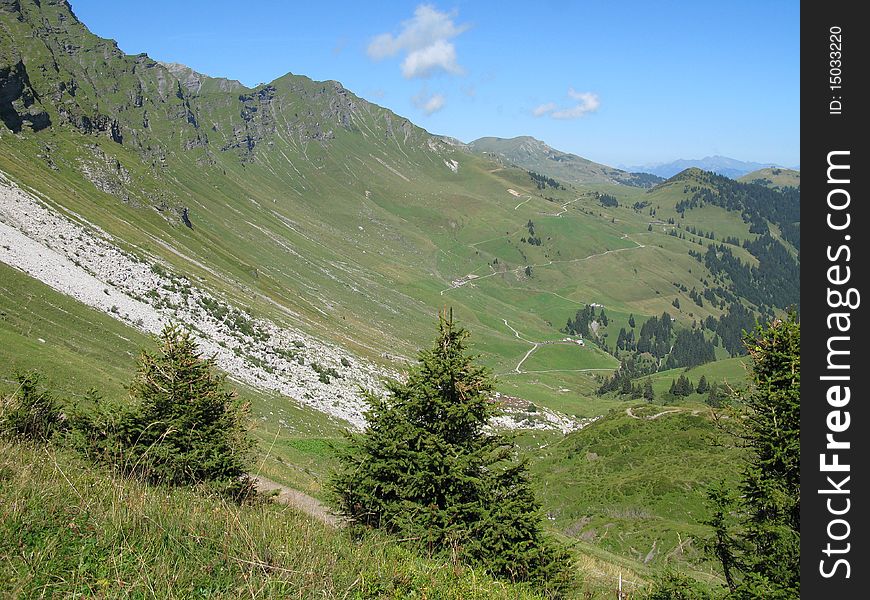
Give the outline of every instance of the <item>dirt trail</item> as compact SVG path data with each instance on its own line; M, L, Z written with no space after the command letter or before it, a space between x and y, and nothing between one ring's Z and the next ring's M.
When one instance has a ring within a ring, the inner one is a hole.
M300 491L285 486L261 476L252 476L258 491L264 493L278 491L275 500L279 503L291 506L332 527L339 527L344 523L341 518L333 514L324 503Z
M565 213L566 213L568 209L567 207L572 204L580 200L582 198L577 198L561 205L561 210L557 213L540 213L543 214L559 218Z
M625 411L628 416L632 418L637 419L653 420L668 414L676 413L681 412L685 412L685 409L676 408L663 411L650 416L645 416L641 417L634 414L632 408L628 407Z
M533 198L529 195L527 195L525 200L521 202L513 208L516 210L521 206L525 204L531 200Z

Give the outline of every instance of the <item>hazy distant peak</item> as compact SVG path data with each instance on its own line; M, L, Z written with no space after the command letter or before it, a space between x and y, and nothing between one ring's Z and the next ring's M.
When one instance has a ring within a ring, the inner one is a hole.
M714 155L698 159L680 159L665 163L659 163L636 166L621 167L627 170L654 174L661 177L669 178L691 167L696 167L706 171L710 171L731 178L736 179L748 173L768 167L779 167L771 163L760 163L744 161L720 155Z

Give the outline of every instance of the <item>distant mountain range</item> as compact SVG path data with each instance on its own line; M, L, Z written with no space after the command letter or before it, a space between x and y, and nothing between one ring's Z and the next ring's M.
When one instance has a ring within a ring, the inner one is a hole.
M652 174L665 178L670 178L688 168L695 167L735 179L739 178L751 172L771 167L784 168L779 165L768 163L761 163L742 161L727 157L717 155L698 159L680 159L666 163L649 164L640 166L619 166L622 170ZM798 166L795 170L799 170Z
M484 137L470 142L467 146L472 152L494 159L507 165L514 165L555 179L565 183L575 184L612 183L640 187L651 187L661 182L661 178L644 173L634 173L597 163L573 154L554 149L544 142L529 136L520 136L512 138Z
M483 137L466 144L452 138L441 138L446 142L510 166L515 166L544 175L565 183L578 185L607 183L649 188L690 168L696 168L734 179L738 179L758 171L768 172L772 169L791 173L799 171L799 167L790 169L769 163L749 162L722 156L710 156L700 159L681 159L667 163L661 163L638 166L622 166L616 168L595 162L577 155L556 149L542 141L530 136L520 136L512 138Z

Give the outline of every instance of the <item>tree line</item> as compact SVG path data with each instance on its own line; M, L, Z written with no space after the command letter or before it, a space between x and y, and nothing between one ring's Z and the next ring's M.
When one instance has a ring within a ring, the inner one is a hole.
M536 185L539 190L543 190L547 187L564 190L564 186L554 179L550 177L543 175L533 171L528 171L529 176Z

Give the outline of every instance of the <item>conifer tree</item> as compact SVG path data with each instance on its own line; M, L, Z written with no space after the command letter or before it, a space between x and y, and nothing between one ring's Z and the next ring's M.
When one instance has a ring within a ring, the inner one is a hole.
M47 441L56 433L66 428L62 418L60 405L51 392L41 385L42 376L37 372L19 373L15 375L18 383L15 392L6 398L0 397L0 436L16 439L36 441Z
M798 598L800 593L800 328L795 313L791 313L785 320L776 320L746 336L745 343L753 362L751 388L741 396L747 410L737 434L749 451L738 492L729 494L714 490L709 494L714 507L713 525L716 532L715 553L729 573L730 598L745 600L757 598L785 599ZM729 526L722 516L737 512L739 524Z
M481 566L497 576L516 581L535 581L558 590L567 582L567 554L548 540L542 530L540 507L532 492L526 462L514 459L515 447L512 438L491 431L486 424L499 411L490 398L494 381L488 370L476 365L466 346L467 331L456 325L451 313L439 315L439 333L434 345L420 353L405 382L388 381L386 398L368 394L367 426L363 434L349 435L349 447L340 453L341 467L330 482L338 510L357 528L378 528L417 542L420 548L432 554L448 553L468 563Z
M649 377L644 380L643 395L644 399L650 402L654 402L655 394L653 388L651 379Z
M171 323L163 329L156 352L143 350L139 358L135 377L130 387L132 406L126 407L118 414L97 412L97 417L75 416L76 428L85 436L89 451L103 454L102 458L116 462L121 469L149 480L172 485L206 484L221 492L237 496L249 492L251 484L245 475L253 442L247 436L245 421L247 406L239 402L234 391L226 387L225 375L216 372L213 359L202 357L190 333ZM111 427L104 426L111 420Z
M722 406L724 401L727 399L727 393L723 390L722 390L718 384L714 383L709 388L708 394L705 400L705 403L714 408L718 408Z
M692 394L694 390L690 380L682 373L677 380L672 382L670 392L676 396L688 396Z

